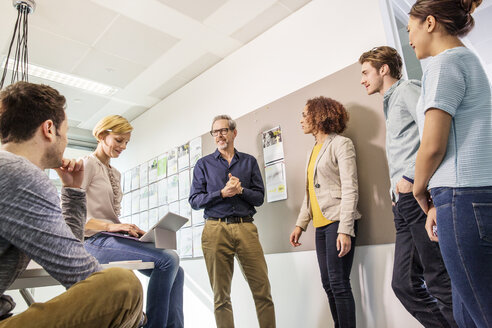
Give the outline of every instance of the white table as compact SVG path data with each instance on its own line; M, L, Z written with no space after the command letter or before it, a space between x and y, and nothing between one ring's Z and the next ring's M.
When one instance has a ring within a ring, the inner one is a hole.
M19 289L22 296L29 306L35 302L32 296L26 288L33 288L58 285L61 284L47 273L40 265L33 261L31 261L28 265L27 269L20 275L8 289L9 290L14 290ZM114 262L107 264L102 264L103 269L114 267L118 267L133 270L154 269L154 262L125 261L121 262Z

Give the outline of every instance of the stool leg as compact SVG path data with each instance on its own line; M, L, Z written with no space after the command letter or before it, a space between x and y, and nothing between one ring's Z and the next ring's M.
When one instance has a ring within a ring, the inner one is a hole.
M24 288L19 290L20 293L23 298L28 306L32 306L31 305L36 302L35 301L31 294L27 289Z

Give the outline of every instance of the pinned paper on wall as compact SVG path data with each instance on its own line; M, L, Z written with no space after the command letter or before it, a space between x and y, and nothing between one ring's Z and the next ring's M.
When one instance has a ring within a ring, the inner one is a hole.
M139 179L140 185L140 187L143 187L148 185L148 164L146 163L139 165L139 175L140 181Z
M156 183L154 183L149 185L148 198L148 205L149 209L151 209L156 207L159 205L158 200L158 184Z
M201 137L193 139L189 142L190 150L190 166L194 166L198 160L202 157L202 146Z
M157 178L158 180L163 178L167 176L167 153L166 153L164 154L163 154L158 157L157 172Z
M167 182L168 182L167 186L168 196L168 203L170 203L178 200L179 198L179 179L177 174L176 174L167 178Z
M132 215L138 213L140 210L140 191L138 190L134 190L136 191L131 192L131 204L132 208L131 211Z
M283 160L284 156L282 133L280 126L276 127L266 131L262 132L262 139L264 159L265 165L268 165L280 160Z
M203 252L201 244L201 239L203 231L204 226L202 225L200 226L195 226L191 229L193 229L193 257L201 257L203 256Z
M204 214L204 209L199 209L201 210L192 210L192 224L195 225L200 225L205 223Z
M189 258L193 257L193 231L191 227L187 227L189 228L183 228L179 230L179 232L178 237L179 235L178 248L180 257Z
M177 152L177 148L174 148L168 152L167 161L167 175L169 176L177 173L178 171Z
M131 171L131 189L132 191L137 189L140 188L140 178L139 176L140 172L139 167L134 167Z
M144 211L148 210L149 206L149 189L147 185L146 187L140 188L140 211Z
M186 170L179 173L179 199L188 199L190 192L190 174L189 170Z
M123 194L124 192L125 194L131 191L132 175L132 174L131 170L129 170L124 173Z
M265 174L267 197L267 202L272 202L287 199L287 181L285 173L285 166L284 162L279 162L265 167Z
M168 179L162 179L157 182L158 190L158 204L159 206L166 205L168 202Z
M190 164L189 157L189 143L184 144L178 147L178 165L179 171L181 171L189 168Z
M148 162L148 171L149 183L152 183L157 181L158 177L158 160L159 159L155 158L154 159Z

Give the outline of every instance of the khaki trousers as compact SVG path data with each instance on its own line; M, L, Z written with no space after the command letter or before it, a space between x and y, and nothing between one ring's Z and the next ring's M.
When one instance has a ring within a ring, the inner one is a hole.
M202 247L210 281L214 294L214 310L217 328L234 328L233 312L230 295L234 264L234 256L238 260L240 267L253 295L260 328L275 328L275 312L270 290L267 267L262 248L259 242L257 228L253 223L229 223L207 220L202 235Z
M142 313L142 305L143 297L141 283L132 271L119 268L112 268L93 274L86 279L75 284L62 294L45 303L34 303L25 311L0 322L0 328L29 328L33 327L40 328L65 328L112 327L129 328L138 326Z

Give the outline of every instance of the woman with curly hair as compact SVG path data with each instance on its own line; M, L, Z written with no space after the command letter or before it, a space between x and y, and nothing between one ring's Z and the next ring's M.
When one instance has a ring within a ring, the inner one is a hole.
M473 12L483 0L417 0L411 9L408 23L409 41L418 59L429 58L422 79L422 91L416 111L421 139L420 147L417 154L415 172L414 195L424 211L428 214L426 228L430 239L439 243L444 262L451 279L454 317L460 327L492 327L492 164L492 152L490 148L492 141L492 104L491 85L485 70L477 56L461 42L460 37L465 36L474 26Z
M307 169L305 189L305 196L295 228L290 237L290 243L295 247L300 246L299 239L312 219L316 232L316 249L323 287L327 294L335 327L346 328L356 327L355 304L350 283L350 274L353 261L355 236L357 228L356 222L361 216L357 210L358 190L355 149L351 140L338 134L345 130L349 115L343 105L332 99L324 97L317 97L307 101L300 123L304 133L313 135L315 139L315 144L307 159Z

